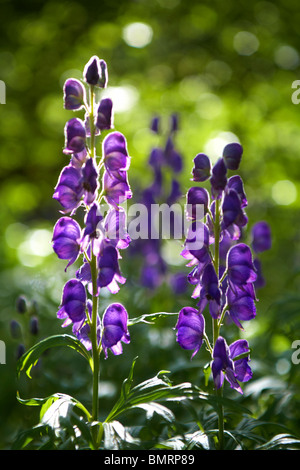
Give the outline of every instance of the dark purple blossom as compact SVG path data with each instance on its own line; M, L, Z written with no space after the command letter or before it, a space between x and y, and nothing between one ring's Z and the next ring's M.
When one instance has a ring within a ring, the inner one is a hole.
M65 154L69 154L80 153L85 149L86 145L86 130L84 122L78 118L73 118L68 121L65 127L65 147L63 151Z
M228 347L225 339L220 336L216 341L213 352L212 372L216 389L222 388L224 377L229 381L231 387L242 394L243 392L239 383L248 381L252 376L252 372L248 364L249 360L249 354L235 361L234 359L243 354L250 353L247 340L237 340Z
M237 170L239 167L243 152L243 150L242 146L238 143L230 143L225 146L223 150L223 157L226 167L231 170Z
M212 190L212 193L215 198L220 198L222 192L225 188L227 183L227 169L223 159L219 158L212 168L212 175L210 179L211 186Z
M223 215L222 226L223 231L226 229L233 233L233 238L239 238L240 234L240 228L246 226L248 219L245 213L241 207L241 202L237 192L233 189L231 189L225 194L222 206ZM238 232L238 236L234 235Z
M102 346L106 358L107 356L107 350L110 349L114 355L118 355L122 353L122 342L126 344L130 344L130 336L127 325L128 319L128 314L126 310L123 305L118 303L115 303L108 306L104 313L103 318Z
M272 242L271 235L271 231L270 227L268 223L264 221L260 221L255 224L252 228L252 242L251 244L253 249L256 253L260 253L269 250L271 247Z
M249 283L244 286L240 288L236 286L234 292L229 286L226 291L226 295L228 307L228 314L231 319L239 328L243 329L241 322L245 321L249 321L256 317L256 308L255 303L256 297L253 284Z
M188 350L194 350L192 356L193 358L200 349L202 345L203 341L203 337L205 326L205 321L203 315L194 308L190 307L185 307L180 310L178 320L175 328L177 331L177 341L182 348Z
M176 174L177 173L181 171L182 171L182 165L183 167L182 161L182 157L178 151L175 148L173 141L171 137L170 136L167 140L166 145L164 151L166 164L170 166Z
M104 139L103 144L103 151L104 163L106 168L108 172L117 172L121 170L124 171L128 170L130 163L130 159L127 148L127 143L124 135L119 132L112 132Z
M101 131L111 129L113 126L113 119L112 108L113 104L111 99L109 98L103 98L100 102L97 111L97 117L96 124L97 128Z
M122 170L116 172L111 172L105 171L103 178L104 196L108 204L110 204L116 207L124 202L128 199L132 197L131 189L129 185L126 171Z
M65 270L72 264L76 261L79 255L80 251L80 247L81 229L79 225L76 221L69 217L61 217L56 223L53 232L52 244L54 252L56 253L59 259L70 260Z
M124 284L126 280L122 275L120 271L118 259L119 257L117 249L113 246L109 244L103 248L98 258L98 273L97 284L99 289L105 287L106 287L111 291L109 292L115 293L119 291L119 287L118 283Z
M81 328L86 319L86 304L87 300L85 288L83 284L79 280L75 279L70 279L65 285L63 291L62 299L59 311L57 313L58 319L65 319L65 320L62 326L64 327L72 323L73 323L74 332Z
M105 88L107 84L107 66L104 60L100 60L97 56L93 56L86 65L84 69L83 75L85 80L89 85L96 86L101 88Z
M198 220L206 215L210 201L209 195L208 191L204 188L200 187L191 187L187 193L187 217L194 220Z
M84 195L84 200L85 204L89 205L93 203L96 198L99 183L98 182L99 175L97 167L94 158L88 158L85 164L82 168L82 184Z
M65 109L72 110L78 110L82 108L84 104L85 96L85 88L79 80L75 79L68 79L65 83L63 88L64 94L64 105Z
M64 167L59 177L58 182L55 188L53 198L57 200L61 205L63 209L62 213L74 213L80 204L84 192L82 184L82 174L80 168L77 168L71 165L67 165L69 166Z
M242 209L246 207L248 203L246 195L244 189L244 187L242 179L239 175L234 175L228 179L227 186L228 190L233 189L236 191L239 197Z
M228 278L231 284L231 285L240 287L250 282L254 282L256 280L257 276L253 263L251 250L250 250L249 246L243 243L240 243L230 248L228 253L227 260Z
M194 166L192 172L193 177L192 180L196 182L202 182L206 180L210 177L211 171L211 164L210 160L207 155L203 153L199 153L194 159Z
M209 312L212 317L216 319L219 316L221 307L221 292L219 288L219 282L218 277L212 264L211 263L206 265L203 272L201 279L201 289L199 295L200 298L198 304L200 313L201 311L202 313L207 304L209 304Z
M110 241L110 243L118 249L125 249L128 247L131 240L126 228L126 215L125 210L121 207L117 209L112 207L108 212L105 218L104 225L104 235L105 239Z

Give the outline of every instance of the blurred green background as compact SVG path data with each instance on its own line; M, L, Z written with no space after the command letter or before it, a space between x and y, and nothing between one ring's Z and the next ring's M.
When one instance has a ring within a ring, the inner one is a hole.
M254 378L242 397L234 397L251 404L254 414L287 426L296 434L300 435L299 379L300 365L292 363L292 343L300 338L300 222L300 106L292 102L293 82L300 79L300 6L296 0L268 2L230 1L137 0L65 1L0 1L0 79L6 84L6 103L0 105L0 339L6 343L6 364L0 364L0 447L5 448L10 446L18 431L36 423L37 412L16 402L16 390L20 389L22 397L43 396L60 391L85 399L91 384L84 365L71 352L51 351L40 364L33 379L17 381L15 375L17 353L20 342L27 348L39 339L62 331L56 315L64 282L74 274L76 266L64 273L65 262L57 260L51 249L52 226L60 215L57 202L51 198L61 167L68 163L62 152L64 141L63 130L65 122L75 115L63 109L62 88L66 77L81 78L84 65L92 55L97 55L108 63L109 86L106 92L114 101L116 129L125 134L132 159L129 177L133 192L150 184L153 176L147 164L150 149L159 141L148 129L153 114L159 114L166 129L171 112L179 113L180 130L176 136L176 147L184 157L184 169L179 178L185 192L191 185L192 160L198 152L205 152L215 160L227 142L238 139L245 149L239 173L243 178L248 199L249 231L254 223L264 219L271 225L273 239L272 250L261 255L266 286L258 292L257 317L241 332L231 326L228 330L229 341L241 335L250 340ZM117 358L111 356L103 365L102 410L113 399L135 356L140 356L136 368L136 380L142 380L163 369L170 370L173 381L192 380L201 385L199 366L207 360L203 351L191 364L190 356L175 343L175 318L131 328L131 345L124 346L124 354ZM167 279L155 292L143 288L139 282L137 266L125 252L121 268L128 281L115 297L103 298L103 307L111 300L123 301L131 317L158 311L177 312L184 305L192 305L191 287L185 295L174 295ZM29 334L29 317L15 311L18 295L25 295L39 323L38 335ZM164 251L171 272L181 270L189 272L180 256L179 243L170 243ZM23 338L13 338L10 331L11 319L22 323Z

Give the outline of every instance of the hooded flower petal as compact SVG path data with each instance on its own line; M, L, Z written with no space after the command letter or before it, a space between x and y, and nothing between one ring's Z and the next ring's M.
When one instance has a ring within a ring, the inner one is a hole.
M252 228L252 246L253 250L257 253L260 253L270 249L272 244L271 231L270 227L268 223L264 221L260 221L255 224Z
M235 292L229 287L226 292L227 301L228 305L228 312L230 317L237 326L242 329L241 321L249 321L256 316L255 297L254 289L251 283L249 285L252 289L251 294L248 289L239 289L237 286Z
M221 296L221 292L219 288L218 278L214 268L211 263L206 265L203 272L201 280L200 300L198 304L200 312L203 311L207 303L209 303L209 312L213 318L218 318L220 312Z
M253 263L251 250L250 250L249 246L243 243L240 243L230 248L227 258L228 280L234 285L241 286L247 283L256 281L257 276Z
M249 346L247 340L241 339L236 341L229 346L230 356L234 363L234 369L237 380L241 382L245 382L249 381L252 377L252 371L248 363L250 360L249 354L250 356ZM238 359L242 354L244 357ZM247 352L248 354L245 356Z
M212 175L210 179L211 186L214 197L219 198L221 193L225 188L227 183L227 169L223 159L219 158L212 168Z
M237 225L238 227L242 227L246 225L248 221L248 219L241 207L241 203L239 197L237 193L234 189L231 189L225 194L222 206L223 215L222 226L223 230L229 228L233 224Z
M81 109L84 103L85 95L85 89L80 81L76 79L68 79L65 83L63 88L64 96L64 105L65 109L72 110L77 110Z
M74 330L79 329L83 324L86 318L86 300L87 302L85 287L79 280L75 279L70 279L65 285L63 291L62 299L61 303L60 308L57 314L58 318L67 318L67 324L72 321Z
M86 141L86 131L84 123L81 119L77 118L73 118L68 121L65 127L65 147L63 151L66 154L70 154L82 152L85 148L86 144L85 139Z
M122 346L121 342L128 344L130 341L130 337L127 326L128 318L128 314L126 310L123 305L118 303L114 303L109 306L104 313L103 318L102 348L107 358L107 350L110 348L114 355L118 355L122 353Z
M53 198L57 200L61 205L64 213L74 212L80 204L84 192L82 182L82 174L80 169L75 167L71 165L67 165L69 166L64 167L59 177L58 182L55 188Z
M107 84L107 66L104 60L100 59L96 56L92 56L88 62L85 66L83 74L85 81L90 85L96 86L101 88L105 88Z
M81 230L79 225L76 221L69 217L62 217L56 223L53 231L53 235L52 242L54 251L60 259L70 260L66 268L75 262L78 257L80 250L80 242Z
M119 132L112 132L104 139L103 144L103 149L104 161L106 169L110 171L128 170L130 163L130 159L127 148L127 143L124 135Z
M177 331L177 341L183 349L189 350L193 350L192 358L198 352L201 347L203 341L203 337L205 325L205 321L203 315L201 314L195 309L191 307L185 307L180 310L178 320L175 328Z
M231 170L237 170L239 167L243 152L243 150L242 146L238 143L230 143L224 147L223 153L223 157L226 167Z
M98 107L96 124L97 128L101 131L111 129L113 126L113 117L112 110L113 104L111 99L109 98L103 98L100 102Z
M202 153L199 153L194 159L194 166L192 172L193 177L192 180L196 182L202 182L206 180L210 177L211 167L211 163L209 158L206 154Z
M209 196L208 192L205 188L199 187L191 187L187 193L187 217L194 220L198 220L202 218L206 215L208 209L209 203Z
M103 177L104 194L106 199L107 203L112 205L116 207L126 201L127 199L132 197L132 193L128 181L127 176L127 172L122 170L117 172L119 173L105 171Z
M94 202L96 197L99 184L98 181L99 175L97 167L94 158L88 158L85 164L82 168L82 184L84 192L84 202L88 205Z
M230 350L224 338L220 336L217 339L214 347L213 354L212 370L215 387L218 389L222 387L224 379L224 373L226 378L230 384L231 388L235 388L238 392L243 393L241 388L237 380L236 375L234 369L234 364L230 356Z

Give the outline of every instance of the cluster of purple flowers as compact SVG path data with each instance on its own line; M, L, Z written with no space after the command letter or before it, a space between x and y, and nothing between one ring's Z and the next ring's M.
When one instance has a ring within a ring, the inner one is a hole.
M153 235L145 239L137 239L130 249L133 256L142 254L143 258L140 279L141 284L148 289L155 289L159 287L167 277L168 273L168 266L162 255L162 236L156 216L152 213L151 208L156 204L166 204L170 207L179 201L183 194L181 188L178 176L181 172L183 168L183 158L181 154L177 149L175 143L176 135L179 129L179 124L178 115L174 113L170 116L169 126L165 134L161 117L157 115L151 120L150 129L158 138L161 142L152 148L148 160L148 164L152 171L153 179L149 186L141 191L140 201L147 210L147 219L148 233ZM181 293L185 291L187 286L186 276L183 273L179 272L170 276L170 283L175 293ZM174 232L175 217L180 214L173 213L169 223L169 234L171 238Z
M187 215L190 225L182 254L192 269L188 276L188 282L194 286L192 297L198 300L196 307L185 307L180 311L177 325L177 340L181 347L193 351L192 357L198 352L204 340L212 356L212 373L216 389L222 387L224 376L229 382L231 387L242 393L239 383L251 379L252 373L249 365L250 353L248 341L240 339L228 346L225 339L220 334L220 329L225 319L234 323L238 328L243 329L243 322L252 320L256 315L256 288L263 285L258 254L270 248L271 244L271 235L269 225L264 221L256 223L252 230L251 247L243 241L243 230L248 223L248 219L245 210L248 203L242 179L239 175L228 176L229 170L238 170L244 148L238 143L232 143L225 146L222 155L213 166L207 154L201 153L195 157L192 172L192 181L201 183L208 180L210 191L203 187L193 186L187 191L187 201L189 209ZM212 319L214 336L212 347L205 332L205 319L203 314L206 307ZM201 232L201 246L194 248L192 242L196 233ZM197 217L196 205L202 205L204 216L200 221ZM257 255L253 260L252 249Z
M68 261L65 270L81 257L82 263L74 278L69 280L63 288L62 300L57 316L64 321L62 327L72 324L73 332L88 349L92 348L90 336L92 324L97 323L98 347L103 350L106 356L109 347L114 354L122 353L121 341L128 343L130 339L127 327L128 314L124 306L117 303L111 305L106 309L101 319L94 308L101 289L106 288L112 293L116 293L126 280L122 274L119 266L120 250L127 248L130 242L126 229L126 216L121 204L132 196L127 174L130 163L126 139L121 133L113 131L113 104L110 98L97 99L97 95L107 84L107 67L105 61L93 56L85 66L82 81L72 78L65 81L64 88L64 109L84 112L84 118L72 118L65 125L65 144L63 153L70 158L69 162L60 173L53 197L60 203L63 216L56 222L53 233L53 249L59 258ZM97 157L96 140L97 135L103 139L101 157ZM79 207L85 212L81 226L74 218ZM104 216L102 203L104 199L108 208Z

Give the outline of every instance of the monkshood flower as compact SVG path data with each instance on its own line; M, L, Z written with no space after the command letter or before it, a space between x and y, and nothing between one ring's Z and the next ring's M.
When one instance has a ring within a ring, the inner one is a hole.
M188 191L186 196L187 200L187 218L194 220L198 219L202 214L202 219L207 213L210 202L209 192L204 188L200 187L191 187ZM203 207L203 212L201 211Z
M114 355L118 355L122 354L122 342L126 344L130 344L130 335L127 326L128 318L128 314L126 310L123 305L118 303L115 303L108 306L104 313L103 318L102 347L106 358L107 356L107 350L110 349Z
M242 146L238 143L230 143L225 146L223 150L223 159L227 168L231 170L237 170L239 167L243 152L243 150Z
M222 192L225 188L227 184L227 168L222 158L219 158L215 164L212 169L212 175L210 178L211 187L213 196L216 198L220 198L222 194Z
M270 249L272 244L271 235L271 230L269 224L268 224L264 221L260 221L255 224L252 228L252 240L251 244L252 248L255 253L260 253L266 251Z
M54 252L56 253L59 259L70 260L66 267L65 270L76 261L80 253L81 229L79 225L76 221L69 217L61 217L56 223L53 232L52 244Z
M67 326L72 323L73 325L73 330L79 330L85 321L86 319L86 304L87 300L86 291L84 286L79 280L75 279L71 279L64 286L60 308L57 313L57 317L60 319L64 319L63 327Z
M243 329L241 322L245 321L249 321L256 317L256 312L256 305L255 307L256 296L253 283L249 283L241 287L235 286L233 291L229 286L226 291L226 296L228 307L228 312L229 316L234 323L241 329Z
M202 153L199 153L194 159L194 167L192 171L192 175L193 175L192 181L198 182L202 182L207 180L210 177L211 173L211 163L209 158L206 154Z
M132 198L132 192L128 181L127 172L122 170L115 172L111 172L105 171L103 176L103 180L104 196L107 203L115 207L116 207L123 203L128 199Z
M126 172L129 168L130 164L130 156L128 155L127 144L126 140L123 134L119 132L112 132L104 139L103 144L103 154L105 167L108 172L117 172L121 170Z
M209 304L209 312L213 318L218 318L220 313L221 305L221 291L219 288L219 280L212 264L211 263L206 265L203 272L201 279L201 289L199 295L200 299L198 303L199 311L202 313L207 304Z
M72 154L81 152L85 149L86 145L86 130L84 122L78 118L73 118L68 121L65 127L65 147L62 151L66 154Z
M57 200L61 205L63 210L61 212L65 213L69 213L73 214L79 206L81 202L84 191L82 184L82 173L80 168L77 168L72 165L67 165L69 166L64 167L60 174L57 184L54 191L53 198Z
M63 88L64 96L64 105L65 109L72 110L78 110L82 108L84 104L85 100L85 88L79 80L75 79L68 79L65 83Z
M100 102L97 111L97 117L96 124L97 128L101 131L111 129L113 126L113 117L112 110L113 104L111 99L109 98L103 98Z
M203 315L199 311L194 308L190 307L185 307L180 310L177 323L175 327L177 331L176 338L177 336L177 341L182 348L188 350L193 350L192 359L197 353L201 348L203 341L203 336L205 328L205 321Z
M248 365L250 352L247 340L237 340L228 347L226 341L223 337L219 336L216 341L213 352L212 370L214 382L216 389L220 389L223 385L224 377L226 378L232 388L243 394L243 392L239 382L245 382L251 379L252 373L250 366ZM247 357L237 358L242 355L246 355Z
M107 66L105 60L100 60L97 56L93 56L88 62L85 67L83 73L85 81L90 85L95 86L102 88L106 87L108 79L107 74Z
M250 250L249 246L243 243L240 243L230 248L227 258L227 262L228 278L230 284L234 291L234 285L240 287L248 283L254 282L256 280L257 276L253 262L251 250Z

